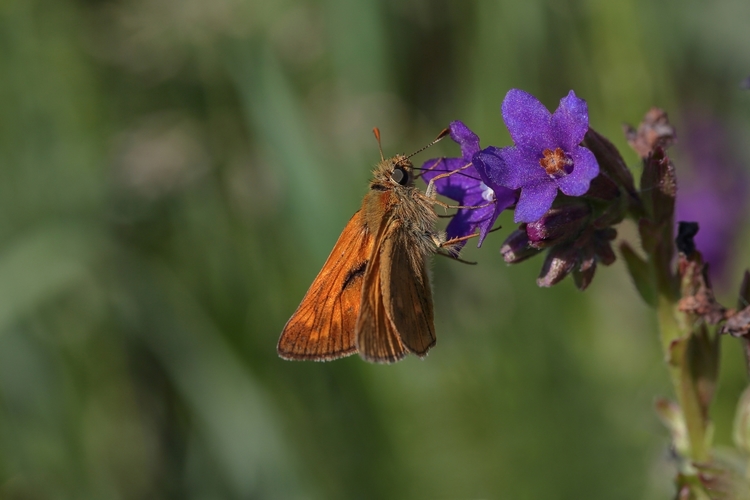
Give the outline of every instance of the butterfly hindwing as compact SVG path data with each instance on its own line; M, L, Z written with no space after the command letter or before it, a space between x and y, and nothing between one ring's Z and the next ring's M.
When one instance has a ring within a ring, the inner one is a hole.
M429 254L422 254L416 249L424 247L414 240L415 234L403 231L392 231L382 244L382 252L387 266L381 266L381 276L383 300L386 312L406 348L421 357L425 356L430 348L434 346L436 342L432 296L427 263Z
M384 248L381 242L388 239L393 231L390 221L386 221L379 230L373 250L364 279L363 289L362 304L356 328L356 345L360 355L367 361L381 363L390 363L400 360L408 353L391 318L388 314L383 294L384 287L389 286L383 282L382 266L389 264L384 257Z

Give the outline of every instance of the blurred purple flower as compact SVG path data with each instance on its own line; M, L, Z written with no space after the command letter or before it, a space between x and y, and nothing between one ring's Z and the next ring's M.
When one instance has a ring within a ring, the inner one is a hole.
M562 99L556 111L552 115L539 100L526 92L516 89L510 89L502 104L502 115L516 146L501 148L491 146L479 152L475 157L475 163L480 171L484 170L487 176L494 184L515 190L521 189L520 199L515 210L514 222L532 222L538 220L550 209L559 189L565 194L571 196L581 196L588 191L590 183L599 173L599 166L591 151L579 145L588 129L587 104L572 91Z
M473 164L467 167L472 162L472 158L480 149L478 136L459 120L450 123L450 137L460 145L462 156L458 158L439 158L426 161L422 166L423 172L422 178L427 182L444 173L461 169L461 171L449 176L438 179L435 183L436 192L453 200L464 206L477 206L482 208L465 208L459 209L446 228L448 239L471 235L479 227L480 233L478 246L480 246L497 218L502 211L515 203L516 196L514 191L495 184L488 178L482 170L477 170Z
M676 204L676 221L697 221L700 229L694 240L705 261L709 263L711 276L717 284L726 280L727 265L738 234L738 227L743 223L748 211L749 177L731 144L726 127L715 118L695 114L686 121L682 142L688 154L687 163L690 167L689 173L681 175Z

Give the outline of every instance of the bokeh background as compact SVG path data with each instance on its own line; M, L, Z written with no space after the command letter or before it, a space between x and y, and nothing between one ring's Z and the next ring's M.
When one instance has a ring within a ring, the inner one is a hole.
M481 498L664 499L672 495L668 440L652 409L654 396L671 394L651 311L642 305L620 263L600 271L589 290L580 294L569 279L551 290L535 287L540 259L507 268L497 250L513 225L508 216L480 250L469 244L463 256L480 264L473 267L437 258L433 266L438 344L424 361L412 357L392 366L372 366L354 357L330 363L291 363L276 358L276 339L364 194L378 151L370 129L380 126L386 155L416 151L454 119L462 119L489 145L510 143L498 109L509 87L525 88L553 109L570 88L588 101L592 126L615 141L638 175L638 160L622 139L622 122L637 123L652 105L668 109L682 139L672 150L684 191L711 188L716 227L731 222L713 241L720 254L715 267L722 298L731 304L750 250L745 197L722 192L744 184L750 163L750 92L740 86L750 72L750 4L745 0L703 1L473 0L460 2L413 0L1 0L0 5L0 497L15 499ZM732 339L725 339L721 385L714 409L717 442L730 445L734 402L746 384L742 356ZM458 153L457 146L445 140L415 160ZM620 226L620 237L636 240L632 224Z

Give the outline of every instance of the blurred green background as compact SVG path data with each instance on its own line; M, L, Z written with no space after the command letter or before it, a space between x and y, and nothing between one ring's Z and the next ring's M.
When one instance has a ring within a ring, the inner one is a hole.
M651 311L642 305L620 264L601 270L587 293L577 293L570 279L552 289L537 289L534 281L542 260L507 268L497 250L513 225L508 216L480 250L468 245L464 258L481 262L476 268L441 259L433 263L438 343L424 362L413 357L392 366L372 366L354 357L330 363L291 363L276 358L276 340L348 219L358 207L379 152L370 129L381 127L385 155L418 150L453 119L463 119L487 144L509 144L498 107L509 87L524 88L553 109L571 88L588 101L592 126L614 140L637 173L637 160L622 138L621 123L637 123L653 104L667 109L678 129L692 110L701 110L727 126L739 150L750 138L750 94L738 85L750 72L750 4L745 0L705 1L475 0L460 2L416 0L1 0L0 5L0 497L16 499L477 498L635 499L668 498L672 490L667 436L651 409L654 396L671 394ZM733 407L745 383L742 355L730 338L725 344L721 386L714 412L719 444L729 445ZM737 272L750 263L747 225L736 228L729 266ZM415 159L458 154L456 145L445 141ZM680 172L691 163L679 143L673 150ZM635 240L633 225L623 224L619 236ZM722 295L732 304L733 279Z

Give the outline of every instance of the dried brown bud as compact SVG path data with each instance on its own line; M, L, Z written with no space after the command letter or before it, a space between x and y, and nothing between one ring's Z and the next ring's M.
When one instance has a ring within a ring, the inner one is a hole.
M680 252L678 260L678 271L681 278L681 298L678 304L679 310L699 317L708 324L716 325L726 318L726 308L716 301L708 276L708 266L703 262L700 252L695 251L690 257Z
M636 130L630 125L624 125L624 131L629 144L638 153L641 158L646 158L658 147L665 149L669 148L674 142L676 138L675 129L670 123L666 112L658 108L651 108L646 114Z
M732 314L730 310L730 316L722 327L721 329L721 333L729 334L736 337L747 336L750 332L750 306Z
M677 189L677 184L674 166L661 147L657 147L644 163L644 168L642 173L640 185L646 210L655 225L670 224L669 230L671 235L671 226L674 213L675 200Z

